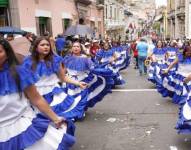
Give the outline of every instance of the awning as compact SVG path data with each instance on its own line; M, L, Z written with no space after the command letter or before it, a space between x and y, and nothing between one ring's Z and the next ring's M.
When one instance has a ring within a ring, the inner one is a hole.
M124 10L124 14L128 16L132 16L133 15L130 11L126 10Z
M8 7L8 0L0 0L0 7Z
M163 15L161 14L157 16L156 16L154 20L156 21L160 21L163 17Z

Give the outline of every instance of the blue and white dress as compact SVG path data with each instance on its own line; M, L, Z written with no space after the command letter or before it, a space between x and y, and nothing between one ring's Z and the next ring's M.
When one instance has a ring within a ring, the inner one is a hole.
M97 52L96 57L96 61L97 59L99 66L100 64L100 67L111 70L113 75L114 83L116 85L121 85L125 83L125 82L122 78L122 77L119 72L119 66L118 68L115 62L111 63L110 62L110 61L113 57L115 54L115 53L114 49L105 50L101 49L101 50Z
M84 89L81 89L81 88L74 85L68 84L67 83L67 88L68 94L73 96L75 97L78 95L83 95L78 103L81 103L81 101L84 105L84 110L87 110L88 107L93 107L95 104L103 99L103 97L111 91L111 84L107 78L111 78L111 72L104 71L101 69L100 71L100 68L93 68L95 67L91 59L84 56L83 55L79 56L78 56L69 55L64 58L64 64L67 69L67 72L70 78L80 81L82 81L88 84L88 88Z
M191 134L191 96L190 87L190 83L189 81L189 85L185 85L185 89L186 88L188 93L186 98L184 95L185 100L182 100L182 103L180 103L179 113L179 117L177 122L176 129L177 129L179 134Z
M20 84L18 89L16 82L13 78L10 72L8 64L4 64L3 70L0 70L0 150L25 150L23 149L31 150L57 150L55 149L64 150L68 150L75 142L75 138L70 134L74 132L74 127L72 123L68 121L68 127L64 127L58 130L51 125L51 121L41 113L37 115L31 108L28 100L25 95L23 91L28 87L34 84L37 80L30 71L26 70L26 68L19 66L15 69L18 75Z
M163 81L163 86L172 94L168 94L172 96L173 103L179 104L180 103L184 100L187 95L187 91L185 85L183 81L191 72L191 58L183 58L183 55L181 54L179 54L178 59L179 59L178 68L176 72L170 75L165 77ZM191 87L191 82L190 81L187 85L190 89Z
M175 74L175 73L177 69L178 65L176 65L167 73L169 74L161 74L161 75L163 78L162 83L161 85L157 87L158 92L164 97L170 97L172 98L174 94L174 89L173 87L168 85L168 81L171 80L172 82L172 75ZM177 58L179 54L178 49L179 48L171 47L167 47L163 48L166 50L166 53L168 57L167 58L166 62L168 66Z
M130 62L129 50L129 46L126 44L124 44L121 46L123 50L121 53L121 56L123 60L124 60L122 65L120 69L120 70L124 70L125 69L129 66Z
M125 67L126 63L126 50L125 52L122 46L115 46L111 48L114 50L112 51L114 51L117 58L116 62L115 63L116 67L120 70L121 70Z
M167 64L169 65L175 60L178 55L178 48L174 47L167 47L165 48L168 56L167 60ZM172 71L176 71L177 67L177 65L175 66L170 70Z
M155 56L156 62L152 62L149 68L148 73L148 77L149 75L148 80L150 81L157 85L157 86L162 84L162 78L161 71L162 69L166 69L167 67L166 60L165 55L166 57L166 50L162 48L154 48L153 53L154 58Z
M53 110L53 111L59 115L63 116L67 119L71 119L78 118L81 112L82 111L72 106L74 105L76 100L80 99L80 97L75 97L75 98L67 94L66 89L62 87L59 83L61 82L58 76L60 69L60 68L63 63L63 58L59 56L54 55L53 58L52 62L46 62L42 60L38 63L35 70L32 69L33 62L31 56L27 57L24 61L22 65L28 68L33 71L35 75L38 79L38 82L34 83L38 91L47 101Z

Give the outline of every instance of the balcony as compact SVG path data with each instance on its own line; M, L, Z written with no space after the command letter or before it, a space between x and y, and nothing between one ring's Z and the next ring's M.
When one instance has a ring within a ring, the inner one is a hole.
M126 3L125 0L117 0L119 3L124 4Z
M86 5L87 6L91 4L93 2L90 0L75 0L76 3L80 3Z
M96 0L96 5L98 9L104 9L104 0Z
M177 17L184 17L185 15L185 5L186 4L182 3L177 7L177 9L176 13Z
M106 19L105 21L106 25L105 23L106 27L106 30L115 30L120 29L125 27L125 22L123 21L110 19Z

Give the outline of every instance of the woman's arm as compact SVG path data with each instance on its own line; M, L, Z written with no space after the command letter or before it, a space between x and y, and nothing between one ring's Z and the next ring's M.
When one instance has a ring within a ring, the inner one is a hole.
M80 82L76 80L71 79L71 78L66 75L66 70L62 64L60 66L60 70L58 74L59 77L62 82L64 82L68 83L73 84L82 88L83 89L85 89L87 87L87 83L83 82Z
M173 68L179 61L178 57L168 66L167 70L166 68L164 72L166 73L170 72L168 71Z
M152 53L151 55L146 58L150 59L152 62L156 62L156 58L154 54Z
M55 124L57 128L60 128L63 123L63 117L62 119L55 114L52 110L48 104L44 99L38 92L35 86L33 85L31 86L26 88L25 91L24 91L30 102L35 106L43 113L50 118L51 121L55 123L53 124Z
M187 76L184 80L185 83L189 83L187 82L191 81L191 74L189 74L188 77Z

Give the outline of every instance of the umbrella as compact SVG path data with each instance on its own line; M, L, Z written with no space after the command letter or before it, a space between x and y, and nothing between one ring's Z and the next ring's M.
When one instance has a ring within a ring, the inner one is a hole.
M79 35L85 37L83 36L89 35L93 36L94 31L88 26L87 25L83 25L79 24L79 25L72 26L68 28L65 32L65 35L68 36L75 35Z
M6 27L0 27L0 33L3 34L23 34L27 31L22 30L18 28L9 26L4 26Z
M31 54L29 50L31 45L31 43L27 40L28 39L24 37L20 37L18 38L17 38L9 42L13 49L19 61L19 62L23 62L22 61L25 56L29 56Z

